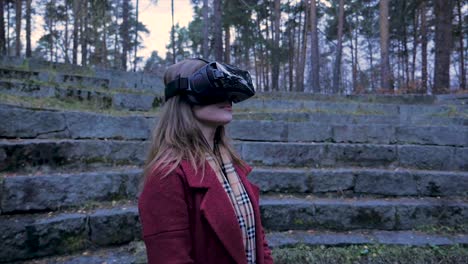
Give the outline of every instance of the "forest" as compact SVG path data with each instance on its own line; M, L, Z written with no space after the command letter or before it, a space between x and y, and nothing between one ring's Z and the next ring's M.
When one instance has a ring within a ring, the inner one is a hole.
M0 0L0 55L33 57L55 62L68 63L91 67L102 67L130 71L142 71L153 74L161 75L167 66L188 57L202 57L236 65L250 70L258 91L288 91L324 94L353 94L374 93L397 94L414 93L423 94L466 93L466 64L468 49L468 0L235 0L198 0L186 1L193 6L194 15L187 28L173 23L166 54L159 54L155 51L146 59L137 53L143 46L142 35L151 33L138 18L140 5L138 0ZM40 27L42 34L36 43L31 43L32 33ZM152 0L152 4L169 0ZM178 11L172 7L172 17Z

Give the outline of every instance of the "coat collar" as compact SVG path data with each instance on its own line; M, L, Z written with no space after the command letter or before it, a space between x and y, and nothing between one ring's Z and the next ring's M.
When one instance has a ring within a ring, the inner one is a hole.
M205 163L204 176L202 168L198 168L196 172L189 162L182 161L181 165L186 177L189 187L196 188L207 189L200 206L200 210L207 220L224 246L234 259L236 263L246 263L245 252L241 232L238 226L237 217L231 203L222 186L217 178L215 173L207 162ZM252 200L253 194L252 190L245 181L246 174L251 171L251 167L242 168L235 166L236 170ZM255 212L257 221L259 214L258 209Z

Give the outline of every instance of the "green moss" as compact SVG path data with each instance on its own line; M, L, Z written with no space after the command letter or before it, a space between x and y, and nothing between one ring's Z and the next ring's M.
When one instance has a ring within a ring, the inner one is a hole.
M431 234L447 235L451 235L463 233L468 233L468 224L462 224L458 225L451 226L431 225L426 225L417 227L413 230L420 231Z
M468 249L457 245L444 247L432 246L421 247L401 246L377 245L357 245L341 247L309 246L300 244L292 247L277 248L273 250L273 257L276 264L284 264L288 263L301 264L305 263L328 264L328 263L353 264L363 263L370 264L383 264L406 263L410 264L443 263L466 263L468 260Z
M85 235L82 235L78 236L69 236L65 238L61 244L63 245L63 252L71 252L80 250L87 247L90 243L86 236Z

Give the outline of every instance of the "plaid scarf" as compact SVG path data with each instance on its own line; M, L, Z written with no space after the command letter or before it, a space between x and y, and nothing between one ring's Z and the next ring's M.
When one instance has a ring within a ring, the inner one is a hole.
M207 160L212 169L216 172L217 177L227 194L233 206L241 230L245 252L248 264L252 264L256 263L256 248L255 225L255 221L253 207L248 195L232 163L229 153L223 148L219 148L220 157L222 162L221 167L214 157L207 155Z

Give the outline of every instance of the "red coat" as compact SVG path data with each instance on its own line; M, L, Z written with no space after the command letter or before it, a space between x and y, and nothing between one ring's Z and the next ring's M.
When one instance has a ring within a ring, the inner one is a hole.
M149 264L180 264L184 263L209 264L246 264L246 258L240 228L233 208L229 199L211 167L206 162L204 177L201 168L196 173L188 161L184 161L172 172L163 179L158 175L149 178L139 198L139 212L143 230L143 237L146 247ZM266 242L260 218L259 201L259 188L248 181L246 175L251 171L250 167L244 169L236 166L236 170L251 200L254 209L256 224L256 236L257 264L269 264L273 263L270 250Z

